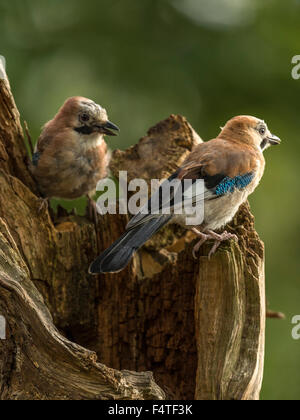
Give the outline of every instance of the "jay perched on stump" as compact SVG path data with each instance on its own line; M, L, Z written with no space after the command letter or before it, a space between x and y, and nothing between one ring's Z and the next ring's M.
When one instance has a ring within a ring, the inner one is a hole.
M264 121L251 116L239 116L229 120L217 138L203 143L195 147L179 169L165 182L177 180L181 187L178 195L175 190L166 203L163 192L164 182L142 211L133 217L129 223L124 234L90 265L90 274L113 272L119 272L127 265L135 252L153 235L165 225L172 222L180 224L193 231L200 239L193 251L194 257L205 240L213 239L214 244L209 255L212 255L223 241L232 239L238 241L237 236L226 232L219 234L214 231L223 227L233 219L240 206L257 187L263 175L265 167L265 161L263 153L269 146L280 144L280 139L276 136L272 135ZM204 210L202 222L197 226L191 226L187 224L186 214L177 215L175 211L188 195L192 197L192 202ZM189 188L188 192L185 186L185 180L202 180L204 188L200 195Z

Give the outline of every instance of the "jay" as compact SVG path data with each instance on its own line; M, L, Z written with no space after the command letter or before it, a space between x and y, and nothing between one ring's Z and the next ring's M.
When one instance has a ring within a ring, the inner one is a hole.
M44 126L36 146L32 161L31 170L41 193L47 202L49 198L75 199L84 195L88 197L90 205L94 203L91 197L95 192L98 181L107 176L109 160L109 154L106 142L104 140L104 135L115 136L115 132L119 130L117 126L109 121L106 110L91 100L83 97L70 97L64 104L53 119Z
M113 272L118 272L126 266L135 252L154 234L165 225L171 222L179 223L190 229L200 238L193 250L194 257L204 241L211 239L215 242L208 256L212 255L223 241L232 239L238 241L237 236L227 232L219 233L214 232L222 228L233 219L240 206L255 189L258 185L263 175L265 167L265 161L263 153L269 146L280 144L280 139L276 136L271 134L265 122L252 116L239 116L228 121L217 138L203 143L195 147L179 169L169 179L177 179L181 182L187 179L194 180L200 179L204 181L204 195L202 191L201 197L193 197L193 201L204 206L204 219L199 227L186 226L186 217L181 217L176 214L156 214L142 211L131 219L123 235L90 265L90 274ZM175 207L174 198L169 203L171 209ZM185 193L183 184L182 200Z

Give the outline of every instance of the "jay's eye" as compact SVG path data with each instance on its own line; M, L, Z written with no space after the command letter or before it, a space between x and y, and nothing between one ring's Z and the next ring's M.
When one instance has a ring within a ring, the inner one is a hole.
M265 127L261 127L259 130L260 135L262 135L263 136L266 132L266 128Z
M80 118L82 122L88 122L90 118L88 114L84 113L82 114L81 114Z

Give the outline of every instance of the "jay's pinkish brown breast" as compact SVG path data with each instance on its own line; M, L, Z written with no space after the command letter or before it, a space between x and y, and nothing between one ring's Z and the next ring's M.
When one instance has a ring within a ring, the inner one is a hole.
M99 180L107 176L108 157L106 144L103 140L100 145L89 149L83 150L79 147L75 147L71 149L66 148L53 150L43 154L40 158L37 166L34 171L35 178L37 179L41 193L47 197L53 197L69 199L73 199L93 193Z

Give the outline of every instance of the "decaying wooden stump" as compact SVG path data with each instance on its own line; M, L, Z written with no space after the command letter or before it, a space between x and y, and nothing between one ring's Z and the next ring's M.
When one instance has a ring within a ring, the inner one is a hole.
M265 313L263 245L255 231L253 218L246 203L228 228L239 236L239 244L231 242L222 246L212 259L208 260L208 246L203 246L198 261L193 259L191 252L195 239L192 234L178 227L168 226L147 243L125 270L120 273L93 277L87 274L89 264L97 255L96 227L84 217L70 216L51 218L47 209L39 211L40 203L35 183L28 170L26 152L19 116L6 78L0 79L0 315L5 317L7 324L6 340L0 340L0 399L161 399L165 398L192 399L258 399L262 380L264 348ZM128 170L128 180L136 177L148 180L165 178L177 168L191 149L201 140L183 117L172 116L150 130L140 142L125 152L114 151L111 165L112 173L117 177L120 170ZM107 215L98 217L99 242L103 250L122 233L128 219L121 215Z

